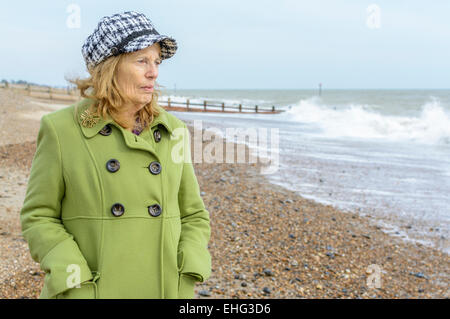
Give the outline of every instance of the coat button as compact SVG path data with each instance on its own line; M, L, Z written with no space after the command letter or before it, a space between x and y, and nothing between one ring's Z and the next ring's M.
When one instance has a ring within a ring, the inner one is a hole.
M119 203L115 203L111 208L111 211L114 216L118 217L122 215L123 215L125 210L123 205Z
M109 136L111 134L112 130L111 126L108 124L106 125L101 129L99 133L104 136Z
M148 167L149 171L153 174L156 175L160 173L162 168L160 163L155 161L156 162L151 162Z
M111 159L106 163L106 167L108 171L113 173L118 171L120 167L120 165L119 161L115 159Z
M156 143L160 142L161 138L161 131L160 133L159 129L156 129L153 133L154 138Z
M148 211L151 216L156 217L160 215L162 211L162 209L160 205L159 204L155 204L148 207Z

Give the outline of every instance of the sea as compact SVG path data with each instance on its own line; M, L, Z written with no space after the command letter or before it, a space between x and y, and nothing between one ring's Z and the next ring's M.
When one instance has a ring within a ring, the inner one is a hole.
M277 171L266 175L269 182L296 192L303 197L334 207L349 213L357 213L371 219L383 231L404 240L438 249L448 254L450 250L448 242L450 226L450 89L424 90L419 89L399 90L328 90L173 90L165 89L159 100L166 101L170 98L172 105L189 100L193 108L204 103L238 107L240 103L243 108L274 109L282 111L278 114L258 114L247 111L235 114L191 112L172 112L181 119L189 122L200 121L204 130L211 130L219 134L228 128L243 129L264 129L268 132L276 132L277 142L267 137L268 145L245 142L255 154L262 154L259 161L264 162L261 147L265 147L266 154L278 154Z

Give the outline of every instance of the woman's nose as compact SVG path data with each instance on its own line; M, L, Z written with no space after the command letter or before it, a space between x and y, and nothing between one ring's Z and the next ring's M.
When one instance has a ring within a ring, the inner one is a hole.
M158 75L158 70L156 66L152 65L150 65L146 72L145 76L148 78L156 78Z

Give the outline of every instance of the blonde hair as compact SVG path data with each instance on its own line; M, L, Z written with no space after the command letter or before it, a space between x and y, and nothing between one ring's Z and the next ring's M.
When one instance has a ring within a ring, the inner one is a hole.
M79 78L67 79L70 83L75 84L80 91L81 97L93 99L96 102L89 106L89 110L100 117L106 118L108 113L118 124L124 127L132 127L134 123L130 123L130 119L125 117L123 113L120 112L122 107L125 103L129 102L121 92L118 85L116 76L117 72L117 68L122 59L129 53L124 53L117 56L110 57L93 68L89 70L90 76L84 79ZM152 100L138 111L140 125L144 128L152 123L153 119L158 116L159 112L157 107L159 95L162 93L156 88L152 94ZM154 87L161 87L156 82ZM77 109L74 113L77 114Z

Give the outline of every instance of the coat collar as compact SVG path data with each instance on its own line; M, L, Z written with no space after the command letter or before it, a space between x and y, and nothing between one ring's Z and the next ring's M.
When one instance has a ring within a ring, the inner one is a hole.
M89 98L85 98L76 104L76 114L75 114L77 121L80 126L83 133L86 138L90 138L98 134L103 127L108 124L113 124L118 128L122 130L124 129L117 123L112 118L108 113L105 119L101 117L97 119L97 122L90 127L83 125L83 114L86 114L87 110L95 101ZM153 121L150 125L150 129L160 124L165 127L165 128L171 135L173 131L172 124L169 119L167 111L158 105L159 116L155 117Z

